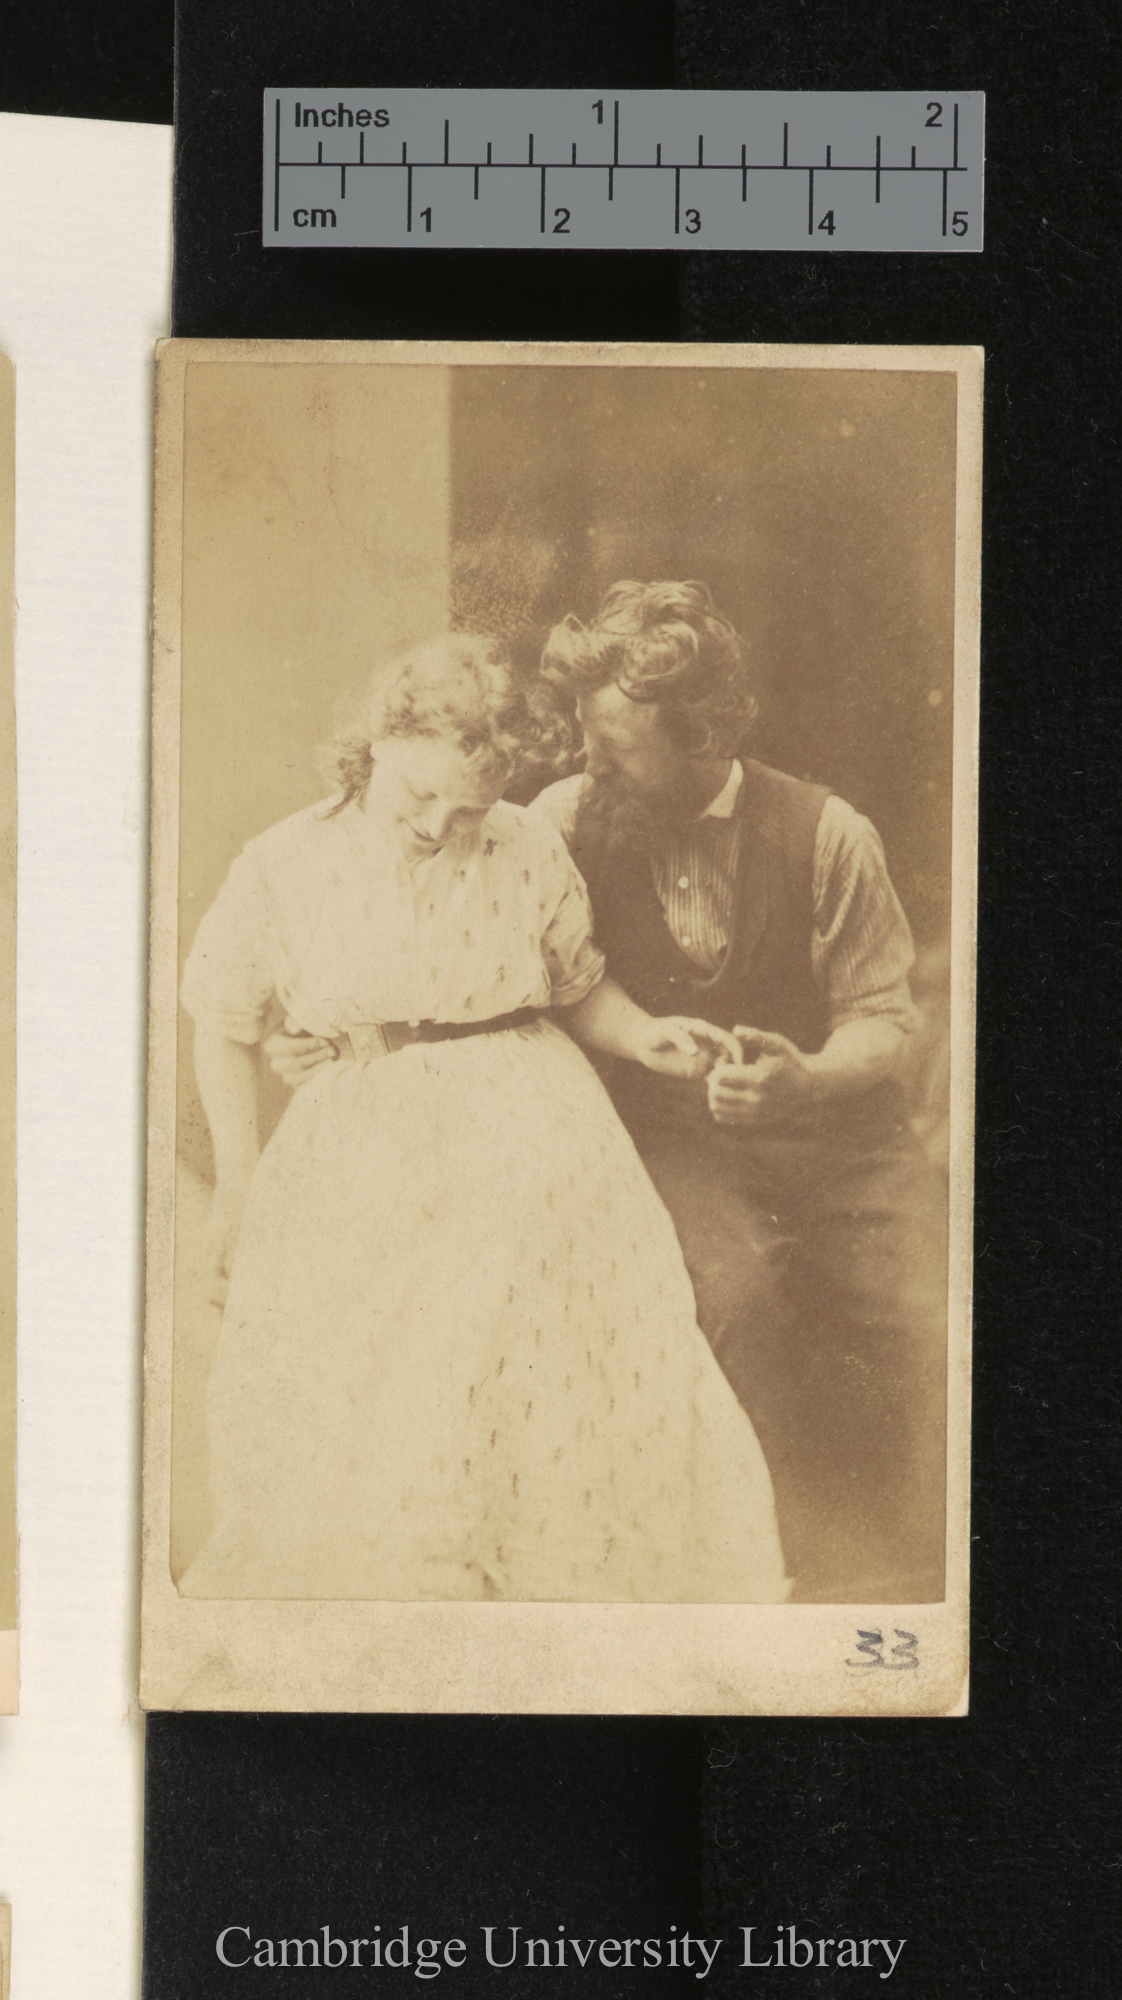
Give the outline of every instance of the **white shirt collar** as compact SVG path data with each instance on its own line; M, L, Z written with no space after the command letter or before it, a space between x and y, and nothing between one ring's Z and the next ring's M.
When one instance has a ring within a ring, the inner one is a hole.
M728 819L733 816L744 776L742 764L734 758L725 784L700 817L712 817L720 819Z

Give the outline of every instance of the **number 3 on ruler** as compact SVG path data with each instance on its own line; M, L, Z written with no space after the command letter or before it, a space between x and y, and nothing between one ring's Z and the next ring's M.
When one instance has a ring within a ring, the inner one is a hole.
M686 212L686 233L694 234L699 232L701 224L700 214L697 209L689 208Z

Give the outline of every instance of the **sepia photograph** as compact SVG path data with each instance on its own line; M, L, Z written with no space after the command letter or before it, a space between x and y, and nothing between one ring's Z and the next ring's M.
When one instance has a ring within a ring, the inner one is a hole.
M970 1269L981 353L966 348L609 347L170 341L159 350L157 415L142 1698L149 1707L491 1709L947 1715L964 1712L967 1678Z

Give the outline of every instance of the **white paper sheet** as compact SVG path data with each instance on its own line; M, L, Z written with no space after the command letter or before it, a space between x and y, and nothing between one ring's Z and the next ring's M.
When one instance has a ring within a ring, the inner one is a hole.
M171 128L0 115L0 343L17 368L16 655L20 830L19 1032L21 1715L0 1722L0 1892L18 1911L10 2000L125 2000L139 1990L142 1727L134 1705L138 1494L149 546L152 348L169 321Z

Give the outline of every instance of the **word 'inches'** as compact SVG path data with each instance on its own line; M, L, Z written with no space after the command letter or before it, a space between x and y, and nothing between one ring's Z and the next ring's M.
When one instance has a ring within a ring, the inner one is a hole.
M297 101L294 108L294 121L297 128L322 126L331 129L350 127L366 128L371 126L385 128L390 122L390 112L382 107L373 111L365 107L354 112L340 101L337 105L323 108L303 107Z

